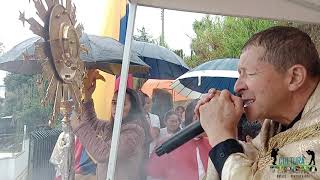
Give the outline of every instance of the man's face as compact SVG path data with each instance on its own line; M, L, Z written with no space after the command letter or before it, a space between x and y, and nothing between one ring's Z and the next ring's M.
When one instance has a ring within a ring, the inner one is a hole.
M240 76L236 83L234 88L236 93L240 94L244 104L244 109L248 120L253 121L260 120L268 118L277 117L281 112L281 108L286 105L287 100L289 92L286 84L285 73L281 73L275 69L275 67L271 64L260 60L264 53L264 48L260 47L255 47L250 47L241 54L238 69Z

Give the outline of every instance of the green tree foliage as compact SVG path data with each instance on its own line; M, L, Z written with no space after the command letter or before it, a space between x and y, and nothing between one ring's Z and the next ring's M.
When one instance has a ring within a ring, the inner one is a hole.
M178 50L173 50L173 52L182 58L184 58L185 54L184 55L183 49L176 49Z
M134 40L139 41L151 43L156 43L156 40L150 35L149 34L146 30L144 26L140 29L137 29L138 34L137 34L133 36Z
M254 34L258 32L273 26L279 25L290 26L296 27L305 32L309 34L315 44L319 53L320 49L320 25L314 24L307 24L283 21L277 21L256 19L250 18L228 17L218 17L214 19L209 16L207 16L202 19L193 23L193 29L196 36L192 40L191 49L192 47L193 52L190 57L185 58L186 62L190 67L194 67L202 63L213 59L231 57L238 58L240 55L242 47L247 40Z
M152 37L152 35L150 35L147 31L144 26L140 29L137 29L137 34L133 36L133 38L134 40L144 42L156 44L164 47L169 49L169 47L166 41L164 39L164 44L162 45L161 44L160 42L161 36L160 36L157 38Z
M191 49L192 47L193 52L192 56L186 59L187 64L191 67L198 65L206 61L219 58L232 57L236 58L240 56L240 54L243 44L255 33L276 25L279 23L277 21L263 20L248 18L226 17L218 17L214 19L209 16L207 16L202 19L193 23L193 29L196 36L192 40Z
M41 102L41 96L38 90L36 82L36 76L30 76L18 74L9 74L4 78L4 83L6 88L5 101L5 106L3 114L7 116L12 115L17 128L21 128L25 123L29 128L29 130L32 130L38 126L43 126L47 125L49 116L51 112L51 107L43 107L40 102Z

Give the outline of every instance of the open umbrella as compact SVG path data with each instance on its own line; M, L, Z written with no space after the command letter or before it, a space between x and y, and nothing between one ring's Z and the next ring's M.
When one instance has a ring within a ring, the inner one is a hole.
M148 79L175 79L189 70L189 67L185 64L184 60L177 55L173 52L166 48L159 46L155 44L137 41L133 41L132 48L133 52L134 50L142 60L151 67L151 68L148 75L147 76L143 75L136 75L134 76L141 77Z
M103 37L96 36L92 35L83 34L80 40L82 46L85 51L81 52L80 57L85 63L87 69L96 68L112 74L120 74L123 52L123 45L117 41L111 38ZM34 37L26 40L13 47L13 48L0 57L0 70L23 74L28 74L26 75L41 73L41 66L39 62L34 55L35 47L38 42L44 42L40 37ZM130 60L130 72L134 73L138 72L144 74L148 74L149 66L145 63L138 57L136 53L132 52Z
M220 90L227 89L233 93L234 85L239 75L237 69L238 59L218 59L216 60L209 61L200 65L188 72L177 78L171 86L176 92L186 97L195 99L200 98L202 94L206 93L211 88L219 89Z
M119 75L121 70L123 51L124 45L112 38L92 35L88 35L84 34L81 38L80 41L88 51L88 53L81 53L80 58L84 61L87 68L92 69L92 68L99 69L111 74ZM147 64L142 61L135 52L131 51L129 71L131 73L138 73L147 74L150 68Z
M40 38L41 37L32 37L20 43L15 46L10 50L0 57L0 69L6 71L12 72L14 73L27 74L25 75L36 74L41 73L41 66L38 62L34 56L35 44Z

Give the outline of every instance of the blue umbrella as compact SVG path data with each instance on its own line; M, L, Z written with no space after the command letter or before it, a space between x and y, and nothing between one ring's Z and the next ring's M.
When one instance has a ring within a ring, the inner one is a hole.
M159 46L155 44L137 41L133 41L132 48L133 52L134 50L142 60L151 67L151 68L148 75L135 74L134 76L149 79L175 79L188 71L189 71L189 67L185 64L184 60L177 55L173 52L166 48Z
M234 85L239 75L237 69L239 59L231 59L220 59L209 61L198 66L176 79L171 86L174 90L180 94L189 98L195 99L200 98L202 94L206 93L211 88L219 89L220 90L227 89L233 93L234 93Z

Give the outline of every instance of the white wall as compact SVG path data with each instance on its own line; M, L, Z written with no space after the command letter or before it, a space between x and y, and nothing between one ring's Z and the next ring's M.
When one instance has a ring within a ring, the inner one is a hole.
M15 155L14 153L12 157L8 157L0 159L0 179L3 180L16 180L18 177L24 179L20 176L23 174L24 174L27 169L28 165L29 145L29 140L26 140L24 146L25 144L25 150L20 153L19 153Z

